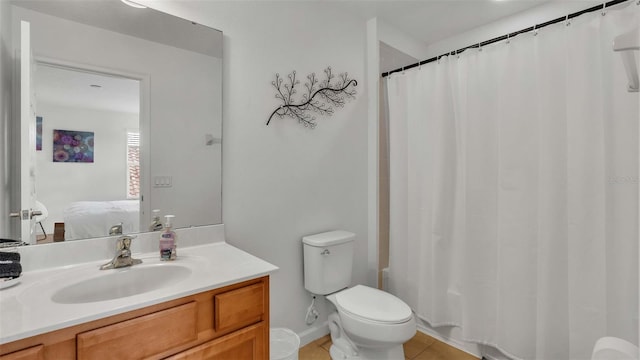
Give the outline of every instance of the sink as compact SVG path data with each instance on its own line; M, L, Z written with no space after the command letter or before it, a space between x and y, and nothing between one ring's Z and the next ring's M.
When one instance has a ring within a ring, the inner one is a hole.
M122 298L136 295L174 285L190 276L193 271L188 267L170 264L156 264L148 266L143 265L111 270L103 271L97 276L77 282L57 290L51 297L52 302L63 304L75 304L97 302Z

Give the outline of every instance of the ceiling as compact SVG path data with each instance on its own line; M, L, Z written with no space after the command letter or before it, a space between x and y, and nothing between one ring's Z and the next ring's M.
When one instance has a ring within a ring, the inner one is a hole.
M35 74L35 90L37 101L41 103L46 103L59 106L130 113L139 113L139 95L140 91L139 82L135 80L80 71L75 71L68 69L38 64Z
M197 24L190 21L149 9L141 9L128 6L117 0L12 0L12 4L21 7L69 20L171 46L215 57L222 58L222 33L218 30Z

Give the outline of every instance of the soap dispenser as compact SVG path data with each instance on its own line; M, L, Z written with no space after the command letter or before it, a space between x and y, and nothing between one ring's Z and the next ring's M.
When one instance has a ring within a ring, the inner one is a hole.
M177 258L176 243L176 233L172 229L172 219L176 216L172 215L165 215L165 223L163 232L162 232L159 246L160 254L160 260L165 261L174 260Z
M151 223L149 227L149 231L153 232L162 230L163 228L162 222L160 220L160 209L153 209L152 212L153 214Z

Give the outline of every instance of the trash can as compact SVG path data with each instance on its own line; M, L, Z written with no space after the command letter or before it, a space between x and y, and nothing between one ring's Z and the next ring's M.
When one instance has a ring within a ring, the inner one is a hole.
M298 360L298 352L300 344L300 339L297 334L290 330L285 328L272 328L270 331L270 360Z

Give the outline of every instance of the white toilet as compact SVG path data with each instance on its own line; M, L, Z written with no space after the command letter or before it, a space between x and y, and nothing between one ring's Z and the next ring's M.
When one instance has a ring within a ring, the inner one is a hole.
M405 359L402 344L414 336L416 332L416 323L410 307L400 299L386 292L360 284L348 289L351 282L353 255L353 242L355 234L345 231L332 231L310 236L303 237L304 259L304 274L305 288L313 294L326 296L335 306L337 311L329 315L329 325L333 344L330 349L331 359L360 359L364 360L383 359Z

